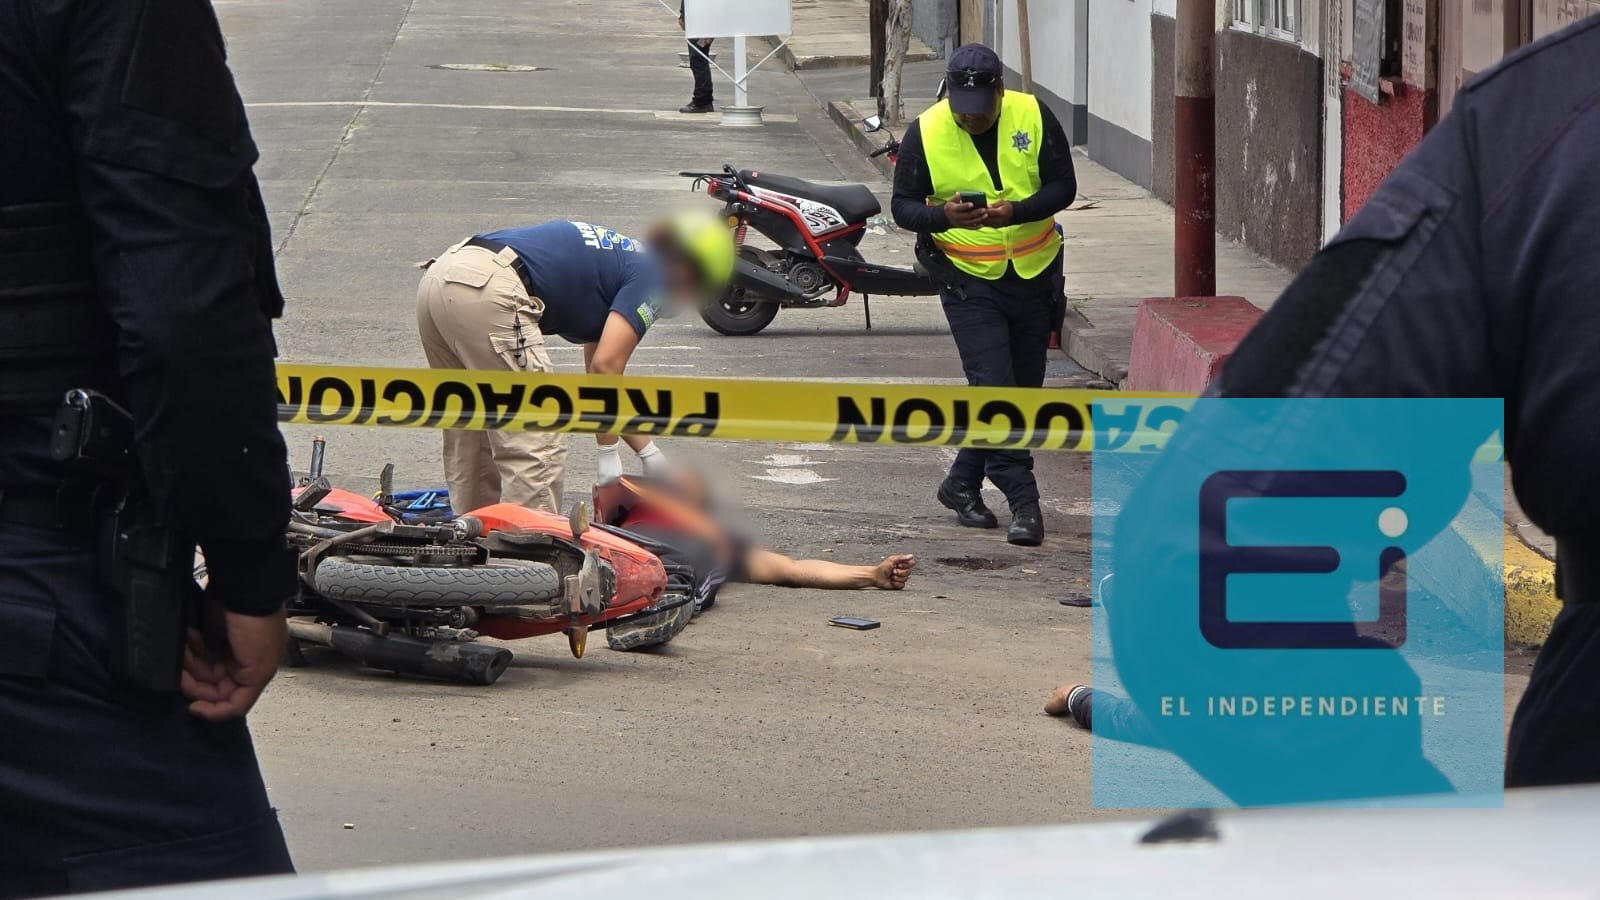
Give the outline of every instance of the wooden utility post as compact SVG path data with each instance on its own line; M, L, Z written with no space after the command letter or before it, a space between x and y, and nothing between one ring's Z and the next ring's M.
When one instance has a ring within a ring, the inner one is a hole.
M1214 53L1216 24L1215 0L1178 0L1175 89L1175 297L1211 297L1216 295L1216 230Z
M1033 79L1031 37L1029 17L1029 0L1016 0L1016 11L1018 27L1018 35L1021 52L1021 71L1022 83L1021 88L1024 93L1033 93Z
M888 22L886 28L886 59L881 106L885 123L891 126L900 126L904 111L901 96L903 67L910 45L912 18L912 0L889 0Z
M870 42L869 70L870 96L878 99L877 111L880 116L885 113L884 92L884 80L886 61L889 11L889 0L870 0L869 24Z

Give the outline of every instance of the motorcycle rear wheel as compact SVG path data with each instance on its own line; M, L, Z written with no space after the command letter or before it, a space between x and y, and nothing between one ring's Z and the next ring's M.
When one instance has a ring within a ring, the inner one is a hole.
M743 288L730 287L720 301L702 309L701 314L703 320L714 330L721 334L729 336L750 336L758 333L767 327L778 313L779 305L769 301L750 299Z
M323 596L335 599L383 605L417 605L497 607L522 605L560 599L564 593L562 579L552 566L540 563L505 566L439 567L376 565L331 557L318 564L314 578L317 590Z

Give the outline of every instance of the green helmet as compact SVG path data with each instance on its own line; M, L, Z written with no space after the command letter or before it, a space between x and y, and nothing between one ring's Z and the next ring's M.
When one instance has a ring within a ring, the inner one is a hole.
M663 223L662 230L668 235L678 251L698 269L706 297L719 296L731 279L735 267L736 253L732 231L723 219L707 212L685 210L674 214Z

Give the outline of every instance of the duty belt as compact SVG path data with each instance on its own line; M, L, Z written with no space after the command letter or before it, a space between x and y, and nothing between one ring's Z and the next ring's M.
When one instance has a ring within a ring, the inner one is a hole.
M528 293L529 298L536 298L541 296L525 262L509 245L485 237L475 236L466 241L463 246L482 248L496 254L500 254L509 250L513 258L510 267L518 276Z
M59 488L34 488L0 489L0 524L24 526L37 529L91 534L96 517L97 492L86 486L73 485Z

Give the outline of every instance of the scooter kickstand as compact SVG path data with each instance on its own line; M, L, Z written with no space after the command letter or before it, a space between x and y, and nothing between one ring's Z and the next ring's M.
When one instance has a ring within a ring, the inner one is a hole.
M865 315L865 327L868 331L872 330L872 321L870 307L870 295L862 294L862 302Z

